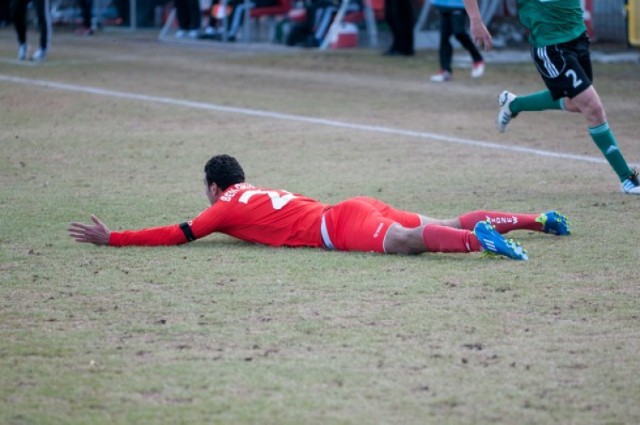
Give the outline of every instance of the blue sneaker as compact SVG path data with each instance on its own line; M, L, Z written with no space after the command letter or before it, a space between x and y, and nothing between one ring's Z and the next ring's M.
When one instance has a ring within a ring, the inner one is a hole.
M561 214L556 211L549 211L542 214L535 220L543 226L542 232L558 235L570 235L571 233L570 226L567 217Z
M474 228L474 233L478 239L485 253L496 255L501 255L518 260L528 260L528 255L521 245L511 239L507 239L502 236L488 220L477 223Z

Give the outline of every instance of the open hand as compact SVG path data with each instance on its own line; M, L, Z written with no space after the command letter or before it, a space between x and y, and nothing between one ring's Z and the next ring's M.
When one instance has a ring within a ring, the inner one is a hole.
M75 222L70 223L70 227L68 229L69 236L73 238L78 242L83 243L91 243L97 245L108 245L111 231L107 226L98 219L95 215L90 215L94 225Z

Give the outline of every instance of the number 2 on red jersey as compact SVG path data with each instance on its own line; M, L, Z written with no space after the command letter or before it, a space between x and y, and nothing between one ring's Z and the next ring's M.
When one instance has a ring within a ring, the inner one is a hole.
M276 210L282 209L288 202L296 197L295 195L289 192L283 191L279 192L271 190L261 190L258 189L254 190L248 190L244 192L241 196L239 200L240 203L248 204L251 197L257 195L268 195L271 200L273 208Z

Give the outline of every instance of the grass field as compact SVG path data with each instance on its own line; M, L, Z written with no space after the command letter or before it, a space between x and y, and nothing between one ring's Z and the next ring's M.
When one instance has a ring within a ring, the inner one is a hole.
M447 85L430 84L427 77L437 69L436 53L428 50L411 59L386 59L373 50L327 52L158 43L153 33L102 33L90 38L75 38L64 31L57 32L49 60L39 66L15 61L15 34L8 28L0 30L0 424L218 423L223 424L640 424L640 249L640 199L621 195L616 178L589 139L582 117L561 112L523 113L503 135L494 131L495 97L504 87L521 94L542 88L532 64L488 65L486 77L475 81L461 68ZM475 208L537 212L555 208L570 216L574 234L566 239L527 231L512 234L529 250L530 262L494 260L476 255L428 254L410 257L261 247L217 235L180 247L117 249L76 244L65 234L69 221L87 221L93 212L114 229L138 228L187 221L206 207L201 169L211 154L233 154L243 163L249 182L299 192L331 203L360 193L436 217L452 217ZM595 64L596 83L623 153L631 163L640 164L639 121L640 64Z

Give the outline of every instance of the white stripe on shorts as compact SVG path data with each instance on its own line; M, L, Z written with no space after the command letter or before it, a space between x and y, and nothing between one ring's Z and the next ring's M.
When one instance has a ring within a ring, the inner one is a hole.
M547 73L551 78L555 78L559 76L559 72L555 66L549 58L547 54L547 47L541 47L537 49L537 55L543 62L545 70L546 68Z
M329 236L327 227L326 225L325 216L323 213L321 223L321 234L325 247L330 250L334 250L335 248Z

